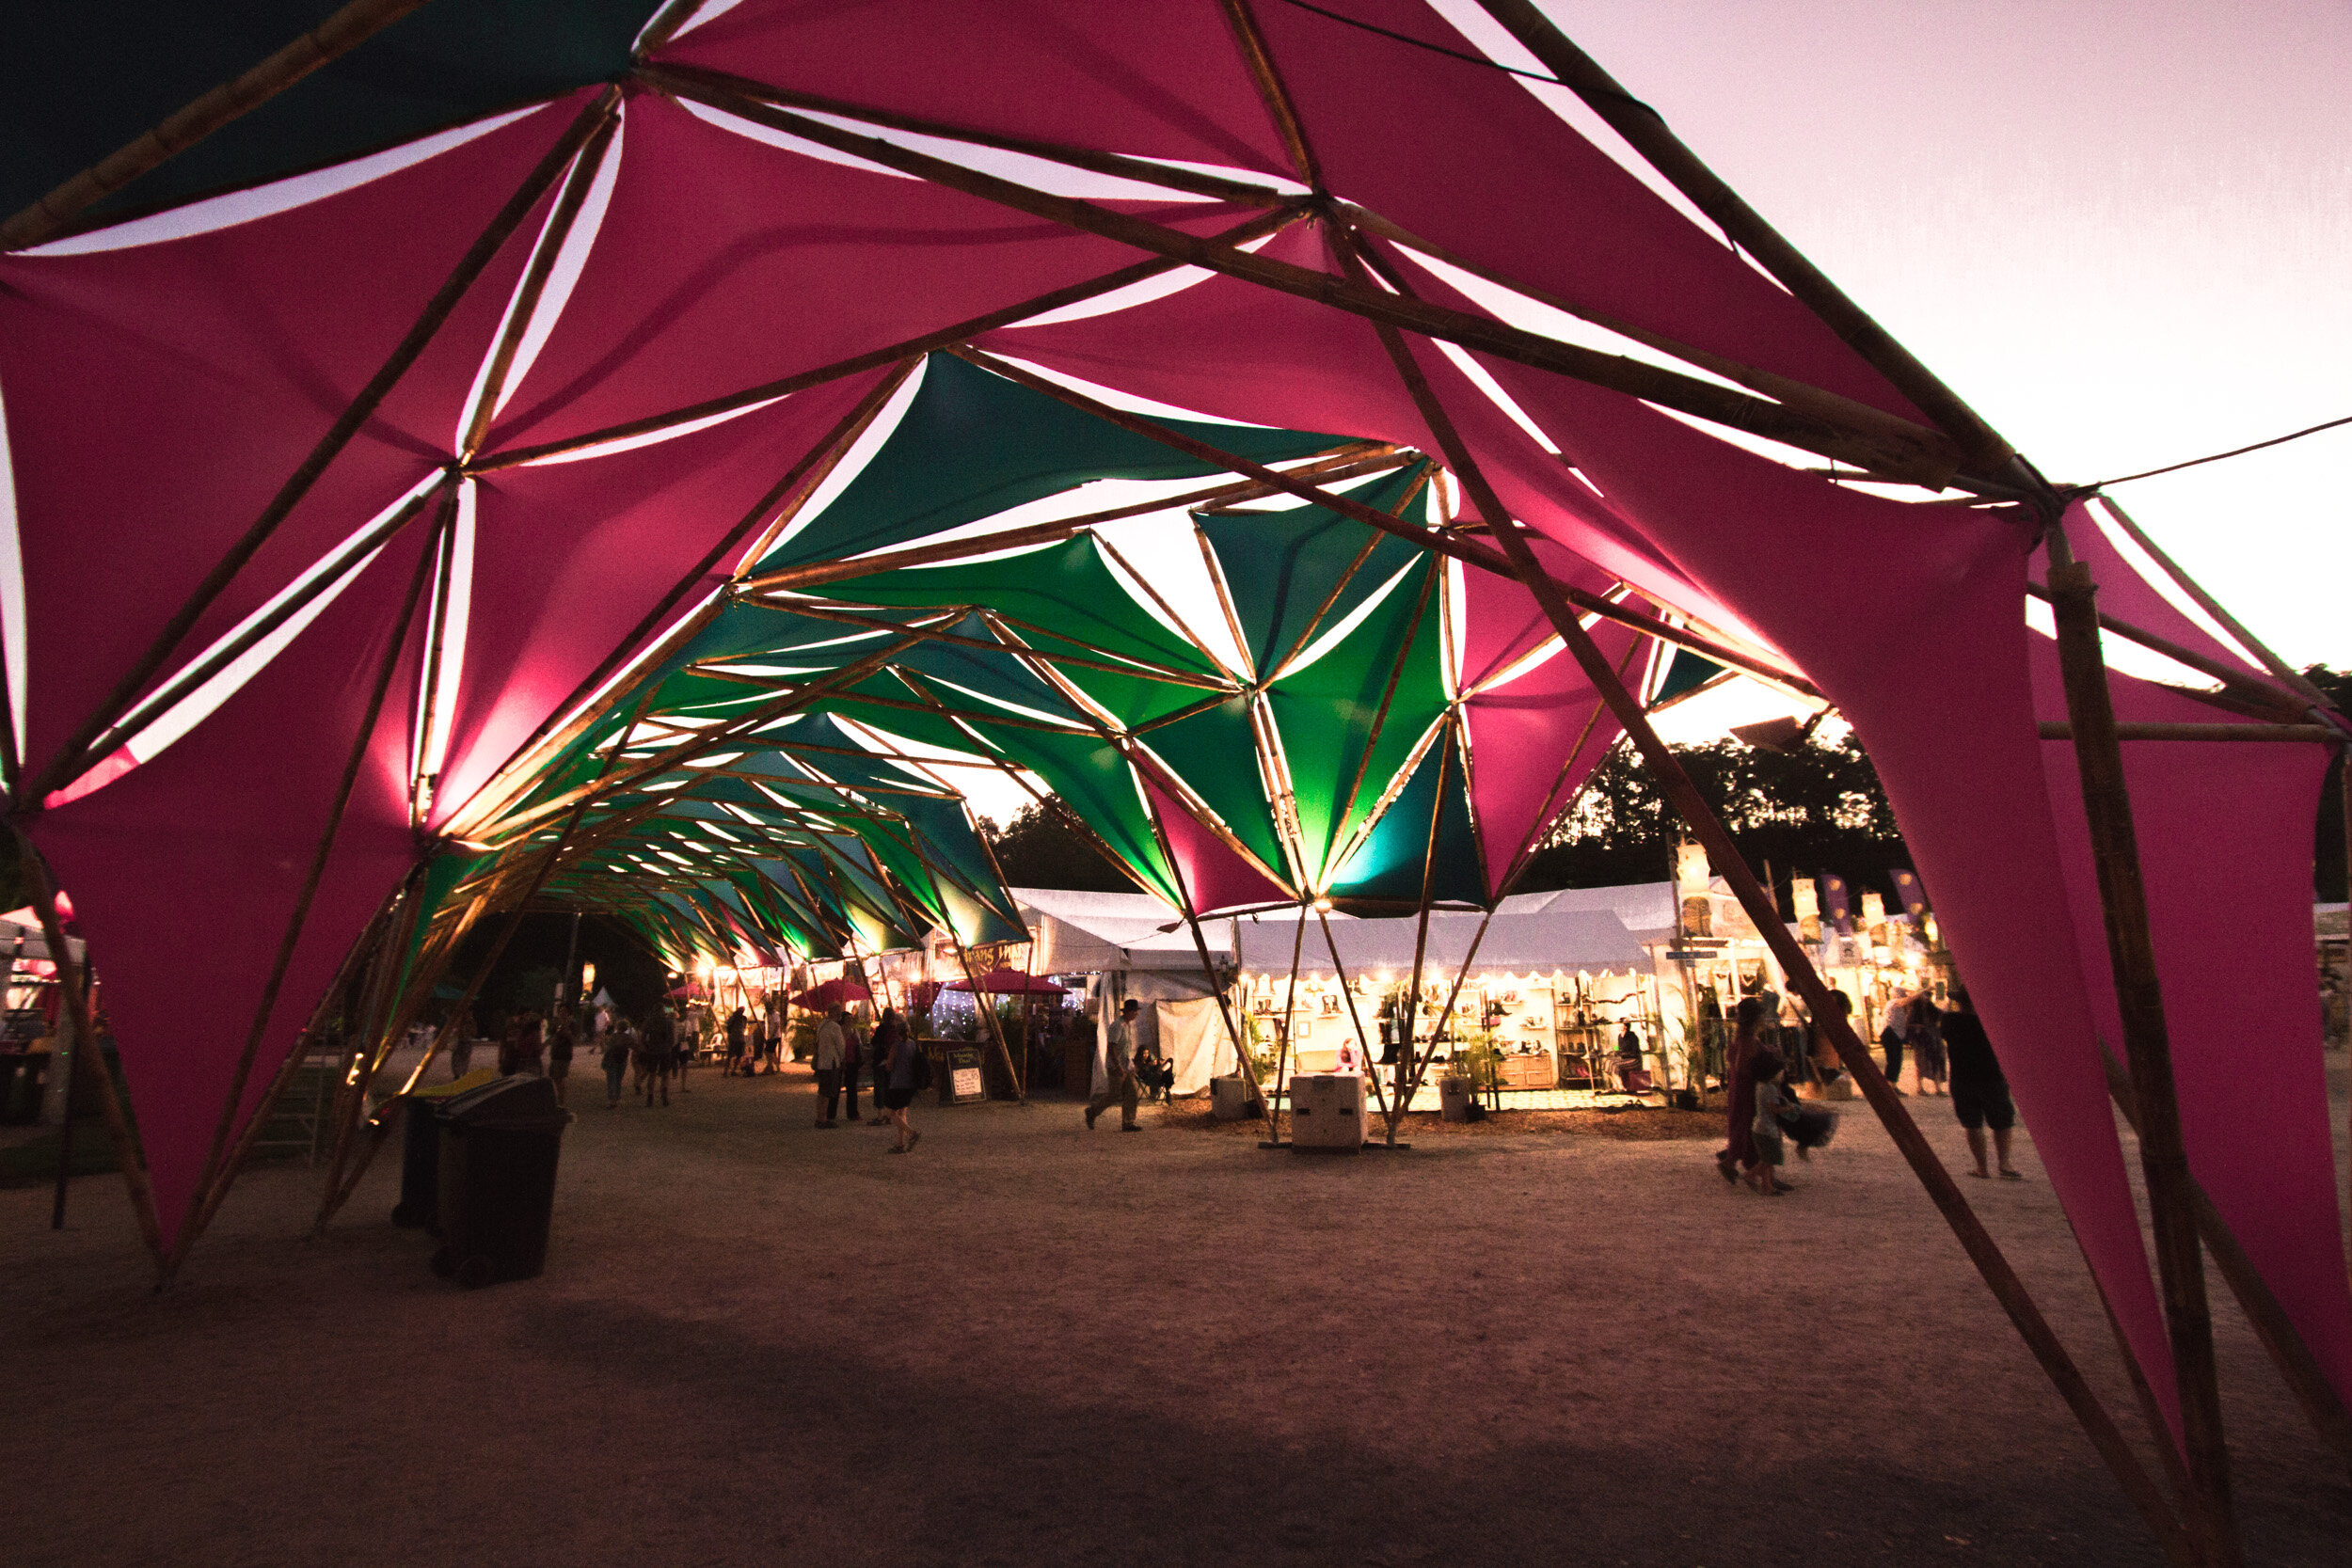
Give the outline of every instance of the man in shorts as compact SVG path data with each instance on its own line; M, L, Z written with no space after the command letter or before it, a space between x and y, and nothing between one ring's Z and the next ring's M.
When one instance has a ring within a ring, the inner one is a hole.
M1941 1028L1949 1070L1948 1095L1956 1116L1963 1129L1975 1164L1973 1178L1990 1180L1994 1173L1987 1168L1986 1129L1990 1128L1999 1180L2016 1181L2025 1180L2011 1164L2010 1148L2015 1116L2010 1089L1967 992L1956 986L1949 991L1952 1009L1942 1016Z

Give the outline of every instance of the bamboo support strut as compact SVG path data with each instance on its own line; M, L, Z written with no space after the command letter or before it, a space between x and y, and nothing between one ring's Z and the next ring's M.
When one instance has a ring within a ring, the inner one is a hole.
M90 167L80 172L0 224L0 250L20 250L49 239L87 209L206 136L255 108L418 8L424 0L353 0L315 26L227 84L216 87Z
M2295 723L2307 716L2305 705L2240 669L2102 611L2097 618L2102 630L2118 636L2217 681L2236 703L2281 722ZM2045 603L2054 603L2050 588L2028 580L2026 594ZM2184 693L2196 698L2209 694L2192 690Z
M1363 1078L1373 1088L1391 1146L1401 1109L1393 1105L1377 1074L1373 1043L1365 1033L1357 1002L1324 911L1317 907L1316 916L1333 962L1335 978L1345 1003L1351 1027L1357 1037Z
M1088 202L1048 194L703 85L651 66L636 74L657 89L1041 218L1357 315L1629 395L1806 451L1940 488L1961 467L1961 451L1942 434L1896 420L1862 426L1772 402L1712 381L1533 334L1486 317L1402 297Z
M323 880L353 792L373 739L384 702L407 646L410 628L436 561L436 542L429 539L418 551L418 561L394 625L302 888L295 900L224 1098L214 1138L190 1197L187 1212L159 1270L158 1290L169 1284L200 1231L212 1201L211 1187L217 1175L224 1189L235 1174L222 1165L234 1133L244 1093L319 886ZM257 1121L268 1114L267 1096L253 1115Z
M873 350L726 394L561 439L487 455L469 464L468 472L478 474L521 466L710 418L961 342L1005 325L1100 296L1168 273L1182 264L1175 259L1160 256ZM1285 228L1305 214L1295 205L1254 216L1216 237L1218 243L1240 245Z
M1298 909L1293 958L1278 1044L1278 1054L1271 1097L1267 1104L1268 1138L1266 1147L1276 1147L1281 1144L1279 1117L1281 1104L1287 1098L1284 1087L1286 1069L1289 1061L1293 1036L1295 1032L1295 990L1303 941L1307 903L1302 901Z
M2323 1443L2348 1465L2352 1465L2352 1417L2304 1338L2224 1217L2192 1173L2189 1179L2189 1196L2200 1236L2289 1389ZM2129 1072L2104 1045L2101 1055L2112 1099L2137 1134L2140 1126L2139 1109Z
M1270 186L1216 175L1201 170L1063 143L1004 134L770 84L707 67L661 61L660 69L667 74L758 102L834 116L918 135L1017 153L1026 157L1243 206L1280 206L1294 198Z
M87 948L82 962L73 958L56 911L56 888L45 862L22 825L16 825L21 875L35 908L74 1034L72 1072L85 1072L98 1098L103 1122L123 1174L143 1240L160 1262L164 1250L151 1183L122 1108L111 1073L106 1069L90 1009L91 990L84 975ZM67 1122L71 1123L73 1084L69 1080L66 1101Z
M459 261L401 341L238 541L224 554L77 732L58 752L19 802L37 801L83 771L96 758L87 754L91 741L126 710L211 605L267 541L420 356L462 298L585 142L615 111L621 95L617 87L608 88L583 108Z
M415 895L417 873L412 871L410 880L386 908L379 909L347 954L314 1011L273 1077L205 1194L196 1217L199 1231L207 1228L237 1174L243 1169L269 1117L308 1058L306 1045L331 1006L351 1001L345 994L352 976L373 958L396 927L403 944L412 932L417 902ZM410 918L404 927L397 917L404 912Z
M490 429L521 344L527 337L548 279L600 171L619 126L618 118L608 118L582 147L538 241L475 392L475 404L468 416L458 449L461 464L478 452Z
M1438 532L1403 521L1354 499L1199 441L1141 416L1127 413L968 346L952 351L975 364L1116 425L1250 478L1352 519L1505 578L1518 576L1505 554L1459 535ZM1821 695L1800 674L1571 585L1554 582L1555 590L1578 609L1818 701Z
M743 578L735 585L738 595L748 596L786 591L802 591L839 580L1059 541L1105 522L1215 502L1231 503L1263 498L1276 493L1273 487L1250 481L1220 484L1179 495L1009 530L899 550L787 567ZM1351 443L1326 456L1286 470L1299 477L1334 483L1410 462L1388 443Z
M605 657L511 754L476 799L488 807L513 797L500 783L558 727L568 739L605 710L574 715L629 658L698 584L705 583L729 554L763 522L792 515L837 464L842 454L887 404L919 361L908 358L886 375L729 529L620 640ZM709 610L664 640L664 648L682 646L724 603L715 600ZM461 836L466 824L482 813L471 801L450 827Z
M2053 515L2045 533L2059 657L2126 1049L2140 1122L2139 1154L2149 1202L2192 1492L2188 1522L2203 1554L2216 1565L2241 1560L2233 1513L2209 1307L2161 990L2120 740L2101 645L2092 578L2089 566L2073 559L2063 530Z
M1517 573L1635 745L1668 801L1703 844L1785 973L1829 1036L1864 1094L1994 1294L2169 1556L2178 1564L2194 1563L2196 1556L2165 1498L1917 1126L1843 1016L1833 1011L1826 986L1721 823L1574 611L1560 586L1545 573L1520 530L1499 525L1493 530ZM1509 515L1399 339L1391 349L1469 499L1491 524L1505 524Z

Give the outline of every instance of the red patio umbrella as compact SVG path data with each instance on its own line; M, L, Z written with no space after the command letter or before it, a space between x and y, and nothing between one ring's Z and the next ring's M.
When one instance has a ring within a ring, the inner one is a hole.
M1034 976L1013 969L999 967L977 977L977 986L981 992L992 994L1063 994L1069 990L1042 976ZM975 989L975 981L950 981L945 989L955 991L969 992Z
M846 977L824 982L789 998L793 1006L817 1010L823 1010L853 1001L871 1000L871 991L861 983Z

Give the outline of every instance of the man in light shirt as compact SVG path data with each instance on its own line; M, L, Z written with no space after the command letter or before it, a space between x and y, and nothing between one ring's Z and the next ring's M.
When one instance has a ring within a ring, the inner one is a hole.
M1138 1002L1131 997L1122 1004L1120 1019L1109 1026L1106 1036L1106 1087L1089 1102L1086 1112L1086 1123L1089 1131L1116 1098L1120 1103L1122 1115L1121 1132L1140 1132L1136 1121L1138 1099L1133 1063L1134 1043L1133 1022L1140 1009Z
M846 1053L843 1008L835 1004L817 1029L815 1061L819 1104L816 1125L821 1129L837 1126L836 1117L841 1073Z

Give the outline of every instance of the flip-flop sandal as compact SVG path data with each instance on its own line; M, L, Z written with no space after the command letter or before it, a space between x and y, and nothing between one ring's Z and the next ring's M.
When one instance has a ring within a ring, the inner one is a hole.
M1988 1174L1981 1171L1971 1170L1964 1173L1968 1178L1981 1180L1991 1180Z
M1999 1180L2010 1181L2023 1181L2026 1179L2020 1172L2013 1170L2004 1170L1999 1173Z

